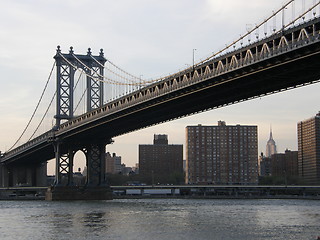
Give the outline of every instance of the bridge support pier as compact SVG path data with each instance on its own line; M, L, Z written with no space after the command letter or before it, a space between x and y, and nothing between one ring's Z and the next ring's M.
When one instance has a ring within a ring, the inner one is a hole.
M69 148L66 152L62 152L62 144L58 141L55 146L55 150L56 168L55 181L54 185L57 186L72 186L73 184L73 163L74 153L75 153L69 146Z
M105 172L105 153L106 151L105 144L91 144L85 149L87 149L86 153L87 171L87 177L86 181L88 186L99 186L106 185Z
M53 186L48 188L46 193L45 200L50 201L74 200L111 200L112 198L112 192L110 188L106 186L107 187L97 186L96 187L90 186L92 187L86 186Z
M1 175L0 184L1 187L9 187L9 171L7 167L5 166L7 165L1 164L0 167L0 171Z
M107 200L112 199L112 193L106 181L105 172L105 162L106 142L104 142L85 144L84 147L70 145L66 146L59 142L56 142L55 150L56 160L56 177L54 186L47 189L46 196L46 200ZM86 182L85 186L75 186L73 182L73 164L74 156L77 150L80 150L84 152L86 157L86 165L87 169Z
M0 167L1 175L0 186L3 187L29 186L32 187L42 187L47 186L47 164L45 163L37 163L37 164L17 166L15 165L6 166L8 165L1 165Z

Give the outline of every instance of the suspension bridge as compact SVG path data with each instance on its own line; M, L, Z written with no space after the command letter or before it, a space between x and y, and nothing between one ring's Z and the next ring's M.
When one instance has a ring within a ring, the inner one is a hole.
M320 1L314 1L307 7L304 1L290 0L270 16L221 50L192 66L165 77L157 79L147 80L134 76L119 67L105 57L102 48L98 55L94 55L89 48L86 54L76 54L72 47L64 54L58 45L54 59L55 61L42 94L29 122L21 135L10 149L1 155L1 183L3 187L16 185L26 180L34 186L41 185L40 177L47 160L56 159L55 187L51 189L51 198L73 198L80 190L73 190L73 159L76 152L80 150L85 153L87 166L86 186L96 189L106 189L105 174L105 156L106 146L112 142L112 138L143 128L186 116L286 90L319 82L320 76ZM38 123L31 129L41 105L44 105L44 114L40 115ZM98 191L97 195L90 193L93 198L108 198ZM68 190L53 194L60 187ZM52 80L56 86L49 87ZM51 96L45 94L51 91Z

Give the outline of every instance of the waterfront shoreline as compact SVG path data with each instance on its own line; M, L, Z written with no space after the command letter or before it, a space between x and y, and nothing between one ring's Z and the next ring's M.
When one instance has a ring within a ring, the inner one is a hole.
M269 200L320 200L320 196L295 196L291 195L271 196L216 196L193 196L173 195L175 196L169 195L124 195L120 196L116 195L113 195L113 199L110 200L129 199L192 199L215 200ZM0 197L0 201L44 201L46 197L42 196L33 197L27 196L18 196L14 197Z
M154 198L191 199L285 199L320 200L320 186L263 186L225 185L153 185L148 186L111 186L111 188L113 199L150 199ZM0 188L0 200L44 200L48 187L15 187L13 188Z
M150 195L138 196L140 195L127 195L125 196L113 196L114 198L112 199L192 199L223 200L233 200L231 199L240 200L274 200L272 199L281 200L287 200L285 199L292 200L320 200L320 195L319 197L305 196L304 197L300 196L290 196L292 195L284 196L259 196L261 197L253 196L240 197L230 196L174 196Z

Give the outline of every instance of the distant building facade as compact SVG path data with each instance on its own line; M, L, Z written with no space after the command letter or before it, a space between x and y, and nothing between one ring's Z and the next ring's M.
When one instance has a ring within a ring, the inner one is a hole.
M272 134L272 130L270 130L270 136L266 146L266 157L272 157L270 156L277 153L277 151L276 144L273 138Z
M276 153L278 154L274 154L270 157L271 159L271 175L274 176L283 176L285 171L285 158L284 153Z
M291 151L287 149L285 153L281 153L273 154L271 157L271 161L272 171L271 169L272 176L288 176L286 177L293 176L298 176L298 151Z
M186 133L187 154L186 165L186 183L191 184L258 184L258 149L257 126L245 126L237 125L228 127L224 121L219 121L217 126L186 126Z
M259 158L260 172L260 176L263 177L271 176L272 175L272 171L271 158L269 157L267 157L262 154L261 155Z
M150 182L157 183L165 183L175 174L183 174L183 145L168 144L168 135L159 135L155 134L154 136L153 145L149 144L139 145L139 175Z
M121 164L121 174L124 175L128 175L133 174L133 170L132 167L128 167L124 164Z
M280 177L284 179L284 181L290 184L297 184L298 179L298 151L292 151L287 149L284 153L279 153L273 154L269 157L264 156L262 153L259 159L260 165L260 175L262 182L265 177ZM275 181L279 181L279 178L270 178L268 184L283 184L281 183Z
M136 163L134 167L133 166L132 171L134 171L135 174L139 174L139 163Z
M114 153L111 155L108 151L105 156L106 162L106 173L112 174L116 174L121 173L122 169L121 160L121 156L117 156L116 153Z
M309 184L313 185L320 184L320 112L315 117L299 122L297 127L298 135L298 168L299 176L304 180L305 184Z
M286 169L286 175L289 176L299 176L298 169L298 151L292 151L287 149L285 152Z

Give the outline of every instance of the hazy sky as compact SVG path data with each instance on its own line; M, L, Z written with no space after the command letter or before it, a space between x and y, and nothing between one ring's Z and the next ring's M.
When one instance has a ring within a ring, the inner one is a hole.
M196 49L195 56L196 62L217 51L246 32L246 26L258 23L270 15L272 11L277 9L286 1L274 0L128 0L47 0L0 0L0 61L1 87L0 108L1 112L0 131L0 150L4 151L10 148L25 126L38 100L53 63L57 45L61 46L62 51L67 52L72 45L76 53L85 54L90 46L94 54L98 54L100 48L104 49L105 57L132 74L148 79L165 75L192 64L192 49ZM237 124L258 125L259 141L259 151L265 152L265 146L269 136L270 127L272 124L273 134L280 153L286 149L297 150L297 138L296 128L297 122L313 116L319 111L320 84L313 85L258 99L253 100L166 123L115 138L115 143L108 147L108 151L116 152L128 166L133 166L138 160L138 144L152 143L153 134L169 134L169 144L185 144L185 126L198 124L215 125L219 119L231 125ZM76 166L83 164L82 160L76 160ZM305 0L306 5L314 0ZM54 173L51 164L49 173Z

